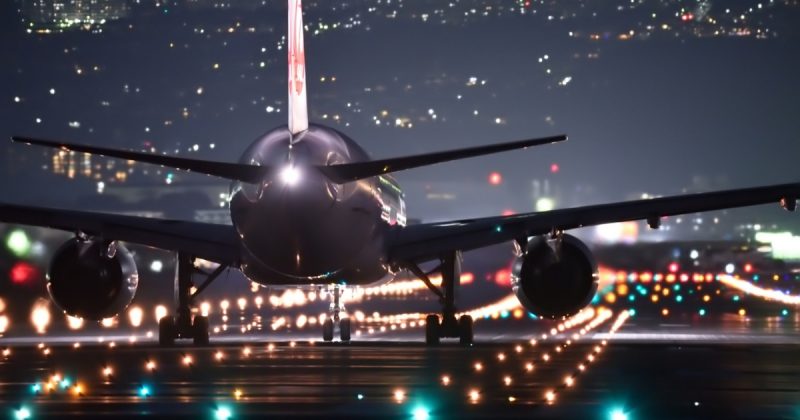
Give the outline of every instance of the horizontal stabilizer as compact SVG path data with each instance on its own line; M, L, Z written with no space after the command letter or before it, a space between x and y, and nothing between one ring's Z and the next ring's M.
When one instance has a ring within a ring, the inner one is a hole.
M324 166L319 168L331 181L341 184L383 174L449 161L496 153L506 151L560 142L567 139L566 135L555 136L482 146L401 157L353 163Z
M269 167L251 165L191 159L140 152L120 150L48 140L36 139L24 137L12 137L12 141L55 148L67 151L93 154L153 164L234 180L251 183L257 183L265 177L269 171Z

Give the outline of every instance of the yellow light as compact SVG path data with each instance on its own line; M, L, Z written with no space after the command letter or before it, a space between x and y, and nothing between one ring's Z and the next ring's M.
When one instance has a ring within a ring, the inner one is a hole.
M710 297L709 295L704 295L703 297L703 301L705 302L709 302L711 298Z
M477 402L480 398L480 392L476 389L474 389L469 392L469 398L472 403L473 403Z
M143 319L143 310L139 306L135 306L130 309L128 313L131 326L135 328L141 326Z
M531 372L534 370L534 364L529 362L530 363L526 363L525 367L526 371Z
M739 309L738 314L741 316L745 316L746 314L746 310L744 308L740 308L742 309Z
M50 312L46 304L37 304L34 308L31 313L31 321L36 329L37 333L42 334L46 331L46 329L50 322L51 318Z
M516 400L517 399L513 396L509 396L508 399L509 402L515 402Z
M67 317L68 328L72 330L76 330L81 329L84 323L83 319L78 317L67 316L66 319Z
M663 316L668 316L669 314L669 310L667 308L663 308L661 312Z
M75 384L75 385L73 388L73 394L76 396L82 396L84 393L84 389L82 385L80 384Z
M234 394L234 398L237 400L241 399L243 395L243 392L239 389L235 389Z
M479 372L482 371L483 367L481 363L479 362L478 362L474 364L474 369Z
M564 381L565 385L568 387L569 387L573 386L575 381L573 377L571 376L567 376Z
M146 362L146 369L151 371L155 369L156 367L156 365L154 361L150 360Z
M217 351L214 356L217 361L221 361L224 357L224 353L221 351Z
M3 357L9 357L11 354L11 349L9 348L4 348L2 352Z
M548 403L552 403L555 401L556 395L554 391L550 390L548 390L545 394L545 398Z
M394 391L394 398L397 403L401 403L405 400L406 396L406 394L404 390L398 389Z
M166 307L162 305L158 305L155 309L155 315L156 321L160 321L161 319L167 315L167 311Z
M503 379L503 381L506 386L510 386L512 382L512 378L509 376L505 376Z
M110 376L113 374L113 369L109 366L107 366L103 368L102 371L103 376L109 377Z
M497 357L499 361L505 361L505 359L506 357L504 353L499 353Z
M449 376L448 375L444 375L441 377L441 381L444 386L448 386L450 384L451 380Z
M192 364L193 360L194 359L190 356L192 355L185 355L182 360L184 365L186 365L188 366Z
M250 347L244 347L242 351L242 353L244 357L248 357L251 353L251 351Z

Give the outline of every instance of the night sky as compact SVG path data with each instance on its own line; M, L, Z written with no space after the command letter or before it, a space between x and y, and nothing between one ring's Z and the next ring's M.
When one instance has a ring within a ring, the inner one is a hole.
M444 207L455 217L490 215L505 209L532 211L530 180L546 178L562 191L561 207L635 198L644 193L666 195L684 192L797 181L800 150L798 22L800 7L797 1L653 1L631 2L551 1L480 1L392 1L305 2L307 72L311 121L341 129L378 158L563 133L571 137L566 144L490 156L399 173L396 178L406 187L410 216L426 219L445 217ZM84 30L73 28L42 35L35 30L54 26L36 19L19 0L3 2L0 17L0 76L0 137L24 135L143 150L151 147L195 158L234 161L252 140L286 120L285 2L258 2L229 0L230 7L214 7L214 2L129 3L124 17ZM73 179L52 173L52 151L1 144L1 201L91 208L91 202L74 198L94 193L97 180L78 175ZM457 210L430 203L425 193L436 190L462 193ZM164 186L164 178L137 170L126 183ZM176 174L176 184L225 183L195 174ZM785 217L775 206L751 212L769 222ZM495 170L503 174L502 186L490 186L486 177ZM497 200L472 200L486 191ZM557 175L549 172L553 162L560 166Z

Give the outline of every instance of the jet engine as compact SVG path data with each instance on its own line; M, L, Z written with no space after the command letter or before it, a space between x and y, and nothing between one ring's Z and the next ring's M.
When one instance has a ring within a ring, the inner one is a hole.
M552 319L560 319L573 315L589 304L595 295L598 285L598 277L597 266L589 249L578 239L572 235L563 234L560 239L549 241L541 237L530 238L524 251L513 263L511 279L513 290L523 307L537 316Z
M83 240L79 238L73 238L62 245L56 252L51 262L47 276L47 290L53 302L69 315L92 320L99 320L117 315L129 305L135 294L138 284L138 275L136 265L130 252L116 241L94 240Z

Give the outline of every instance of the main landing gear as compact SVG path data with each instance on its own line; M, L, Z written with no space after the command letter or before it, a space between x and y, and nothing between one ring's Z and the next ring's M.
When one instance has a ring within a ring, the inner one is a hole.
M426 273L413 263L409 268L413 274L420 278L432 292L438 296L442 305L442 313L441 318L437 315L431 314L426 317L425 330L426 345L436 345L440 343L440 339L450 337L459 339L461 345L471 345L473 341L473 318L468 315L462 315L456 319L455 290L460 279L461 269L460 262L461 258L460 251L455 251L444 255L440 259L441 263L439 267L431 272L440 271L442 276L442 282L441 289L432 284L428 276L432 272Z
M340 338L342 342L349 342L351 338L351 323L350 318L346 316L346 311L341 301L341 297L345 290L345 286L341 285L332 285L329 291L331 298L331 302L329 308L329 313L323 324L323 340L327 342L332 342L334 335L334 324L338 324ZM345 317L340 316L344 313Z
M172 316L165 316L159 320L159 345L164 346L173 346L176 339L192 339L195 345L201 346L209 344L209 325L207 316L198 315L192 316L192 307L196 297L216 279L228 266L223 264L211 273L206 273L195 267L193 257L183 253L179 253L175 279L174 296L175 294L176 313ZM206 274L206 279L198 288L194 288L192 277L195 272Z

